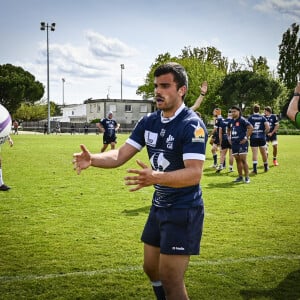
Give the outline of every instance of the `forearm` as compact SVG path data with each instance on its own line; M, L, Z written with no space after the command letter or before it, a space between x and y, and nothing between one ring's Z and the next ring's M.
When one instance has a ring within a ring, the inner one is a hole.
M200 95L197 99L193 105L193 106L190 107L191 110L196 111L200 106L204 98L204 95L201 95L200 93Z
M293 121L295 121L295 117L297 112L298 112L298 108L299 96L293 96L293 97L288 107L287 114L288 117Z
M153 177L153 184L157 184L174 188L179 188L196 185L200 182L202 175L203 164L202 162L201 167L190 169L192 168L186 168L174 171L168 172L163 172L153 171L152 175Z
M123 164L124 162L119 157L118 149L116 150L111 150L107 152L94 154L91 154L91 166L101 168L115 168Z
M121 147L122 148L111 150L106 152L94 154L91 154L91 156L90 165L94 167L103 168L115 168L120 166L124 164L138 152L138 150L131 146L127 144L126 144Z

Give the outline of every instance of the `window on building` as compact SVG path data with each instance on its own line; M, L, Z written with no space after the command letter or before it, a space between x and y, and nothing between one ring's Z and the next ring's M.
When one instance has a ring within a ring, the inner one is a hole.
M125 112L132 112L132 106L130 105L125 105Z
M100 104L97 104L97 112L99 113L101 109L101 108Z
M141 105L140 108L140 112L142 113L146 113L147 111L147 105Z
M116 112L116 105L109 105L109 111Z

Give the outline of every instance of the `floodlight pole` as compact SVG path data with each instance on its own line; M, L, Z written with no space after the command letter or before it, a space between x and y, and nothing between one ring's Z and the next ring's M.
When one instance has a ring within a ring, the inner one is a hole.
M63 108L65 106L64 95L64 88L65 78L62 78L62 102Z
M55 27L56 23L52 23L50 26L48 23L42 22L40 24L40 30L44 31L46 28L47 38L47 97L48 115L48 134L52 133L51 132L50 123L50 95L49 78L49 32L49 27L51 31L55 31Z
M121 69L121 102L123 99L123 91L122 93L123 85L123 71L125 68L124 64L122 64L120 65Z

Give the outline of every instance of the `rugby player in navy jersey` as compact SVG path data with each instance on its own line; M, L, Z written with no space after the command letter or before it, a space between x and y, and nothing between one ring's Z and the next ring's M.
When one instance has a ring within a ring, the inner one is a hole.
M213 165L210 167L217 168L218 166L218 152L220 144L219 135L219 129L218 131L219 125L223 119L222 115L221 114L221 109L219 108L215 108L213 112L214 122L214 127L211 133L211 140L210 142L212 146L211 151L213 158Z
M269 132L268 132L266 137L267 145L267 147L269 142L273 143L272 144L273 150L273 164L274 166L278 166L279 165L277 159L278 147L277 132L279 128L279 121L277 115L273 114L272 115L272 110L270 106L266 106L264 110L264 115L267 120L269 124L270 128Z
M138 169L129 169L125 181L126 185L132 186L130 191L136 191L144 187L154 185L154 191L151 209L141 237L144 244L144 270L150 280L157 299L188 299L184 278L190 259L190 255L198 255L200 250L200 243L203 225L204 211L202 193L199 183L202 176L207 138L207 131L203 122L195 112L184 106L184 99L188 86L187 74L182 66L176 63L168 63L158 67L154 73L155 99L158 110L141 118L128 139L120 148L92 155L84 145L80 145L82 152L74 154L73 165L78 174L83 170L91 166L102 168L115 168L125 163L145 146L147 150L151 168L143 162L137 159Z
M219 124L218 132L221 149L220 152L220 164L216 172L218 173L225 168L226 156L227 152L229 152L229 172L233 172L233 162L234 160L232 154L231 145L228 139L228 133L230 129L230 125L232 118L232 114L230 109L228 112L227 118L222 120Z
M235 158L238 172L239 176L235 180L234 182L243 182L243 171L245 178L245 183L250 183L249 174L249 169L247 161L248 147L248 140L252 133L253 127L245 118L241 116L241 109L237 106L232 106L231 109L232 116L232 120L230 124L230 137L229 141L231 142L232 148L232 154Z
M250 137L250 144L252 151L252 157L253 167L252 174L257 174L258 154L258 148L261 154L264 166L264 171L267 172L269 168L268 167L268 160L266 148L266 134L269 132L270 128L269 124L266 118L260 114L260 106L256 103L253 108L253 115L249 116L248 120L253 127L252 133Z
M109 111L107 118L102 119L97 125L100 131L103 132L103 145L100 151L104 152L110 143L111 149L115 149L116 139L116 131L119 129L120 125L113 118L113 113Z

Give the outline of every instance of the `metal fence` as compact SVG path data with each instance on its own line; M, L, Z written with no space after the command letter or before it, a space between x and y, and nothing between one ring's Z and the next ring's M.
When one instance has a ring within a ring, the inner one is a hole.
M97 134L101 133L95 123L83 123L59 122L60 133L81 134ZM47 127L44 127L49 123L45 121L24 121L19 125L19 130L37 132L47 134ZM123 133L128 133L132 131L134 125L130 124L121 124L120 128L119 128L118 132ZM52 121L51 120L50 125L51 133L54 134L58 133L58 129L57 126L58 122Z

